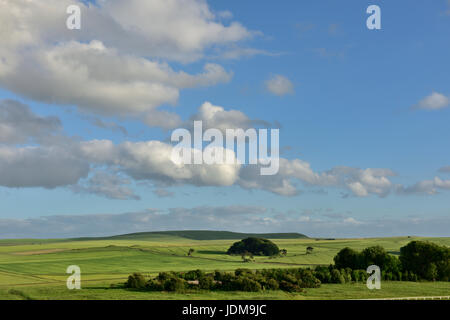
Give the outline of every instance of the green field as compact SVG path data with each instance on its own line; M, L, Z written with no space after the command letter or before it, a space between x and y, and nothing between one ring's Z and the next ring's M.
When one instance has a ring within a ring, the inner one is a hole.
M414 240L427 240L449 246L450 238L419 238L411 237L364 239L338 239L332 240L310 239L298 234L291 234L289 239L279 234L271 234L272 240L281 248L287 249L288 253L286 257L256 257L255 262L245 263L237 256L230 256L225 253L230 245L242 236L238 234L220 233L179 232L180 233L145 233L104 238L38 240L34 239L12 240L0 240L0 299L191 299L346 299L450 295L450 283L436 282L432 283L396 282L382 282L382 290L369 290L361 283L340 285L336 284L324 284L318 289L309 289L304 293L293 294L277 291L256 293L242 292L195 292L184 294L152 292L141 292L109 287L110 285L124 282L131 272L140 272L150 277L162 271L184 271L198 269L209 271L219 270L230 271L240 268L260 269L265 268L284 268L330 264L338 251L346 246L359 250L369 246L380 245L393 255L399 254L399 248ZM82 290L67 290L65 283L68 276L65 272L68 265L79 265L82 273ZM305 254L307 246L315 248L312 254ZM188 248L196 249L192 257L187 256Z

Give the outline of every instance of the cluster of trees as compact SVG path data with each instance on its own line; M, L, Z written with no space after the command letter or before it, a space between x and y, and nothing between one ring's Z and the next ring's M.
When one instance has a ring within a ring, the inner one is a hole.
M366 282L367 278L370 276L365 269L352 269L348 267L344 268L338 268L334 265L327 266L319 266L315 268L314 272L314 276L318 278L322 283L339 283L339 284L355 282ZM396 281L418 281L419 279L415 274L407 272L402 272L400 271L396 273L390 272L386 272L382 270L381 275L381 280Z
M423 241L413 241L400 249L400 254L399 258L389 254L385 249L379 246L369 247L360 252L347 247L341 250L334 258L335 268L340 269L344 269L348 268L352 270L365 269L370 265L375 265L379 266L382 272L382 278L386 280L411 281L423 280L436 281L450 281L450 248L432 243Z
M335 265L310 268L268 269L260 270L238 269L234 272L226 272L216 271L212 273L206 273L200 270L196 270L185 272L162 272L155 278L147 280L141 273L135 273L130 275L124 287L153 291L172 291L199 290L246 291L256 292L264 290L281 290L291 292L300 292L306 288L314 288L319 287L321 283L342 283L366 281L368 277L366 270L369 265L376 265L380 267L382 280L405 281L432 280L450 281L450 248L432 243L420 241L413 241L401 248L399 258L392 255L379 246L368 247L360 252L349 248L342 249L334 258ZM234 244L229 251L236 254L240 253L245 257L252 254L266 254L271 255L280 253L279 247L273 248L270 241L258 241L265 239L248 238ZM245 247L244 251L240 252L242 243Z
M128 280L124 287L152 291L173 291L182 292L186 290L194 290L199 289L203 290L242 291L256 292L266 290L281 290L291 292L300 292L305 288L315 288L320 286L321 282L314 274L313 270L302 268L294 269L268 269L255 271L248 269L238 269L234 272L226 272L216 271L212 273L206 273L200 270L196 270L187 272L162 272L155 278L148 280L140 273L135 273L129 276Z
M236 242L228 249L227 253L234 255L241 255L246 253L250 253L257 256L270 256L279 255L280 251L277 245L271 241L266 239L250 237L237 242Z
M399 259L403 269L416 274L421 279L431 280L450 281L450 248L429 242L417 241L413 241L400 249L400 255Z

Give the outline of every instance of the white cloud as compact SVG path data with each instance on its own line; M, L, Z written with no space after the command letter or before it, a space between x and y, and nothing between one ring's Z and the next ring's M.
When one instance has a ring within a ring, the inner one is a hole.
M253 35L239 23L233 22L227 26L219 22L204 0L124 0L98 1L96 5L86 5L77 1L82 10L82 30L69 30L65 27L66 7L75 1L63 0L5 0L0 3L0 33L2 40L0 51L0 86L37 101L66 105L75 105L84 111L105 115L135 116L150 125L172 128L180 123L179 116L155 109L162 105L176 105L181 89L207 86L228 82L233 75L217 64L207 63L201 73L192 75L182 71L176 71L163 61L172 59L184 62L196 61L204 56L206 49L232 45Z
M423 99L416 105L412 108L418 109L429 110L437 110L445 108L449 106L450 104L450 99L446 96L443 94L436 92L432 92L431 94Z
M189 62L200 59L208 48L221 46L234 45L240 41L251 38L256 32L250 31L239 23L232 21L228 26L221 23L210 9L205 0L98 0L95 5L86 5L77 0L4 0L1 2L2 22L5 27L2 31L6 44L13 45L44 43L65 42L72 40L83 43L93 40L102 40L107 47L113 47L125 53L133 53L140 56L147 56ZM80 6L82 19L81 30L74 31L66 29L66 8L74 3ZM21 28L12 27L19 24Z
M241 111L233 109L227 110L223 107L214 105L209 102L204 102L199 108L196 114L194 114L186 125L191 128L194 120L198 120L202 121L203 129L214 128L218 129L224 132L228 129L247 129L259 125L270 126L270 124L261 120L253 120L251 119Z
M252 32L247 29L237 22L231 22L229 26L225 26L216 20L216 16L211 11L205 0L126 0L115 0L111 1L102 1L100 8L132 38L130 40L120 39L125 44L139 48L148 54L185 61L197 59L203 55L203 51L210 47L231 44L252 37Z
M45 51L34 51L29 53L16 68L15 72L4 77L0 76L0 80L8 89L25 95L33 99L50 103L69 105L75 105L86 111L104 115L125 115L136 116L146 113L150 115L159 113L154 109L163 104L175 104L179 96L179 90L183 88L215 84L229 81L231 77L221 66L210 64L205 65L205 72L194 76L181 72L175 72L167 65L141 58L125 55L119 55L116 50L106 48L100 41L93 41L86 44L72 42L59 45Z
M230 186L234 184L238 178L240 165L236 164L191 165L177 164L172 161L172 146L158 141L134 142L125 142L119 145L114 145L110 140L95 140L91 141L82 142L80 146L80 157L87 159L93 164L114 166L136 180L148 180L170 185L179 184L190 184L200 186ZM223 152L233 152L225 150Z
M340 166L342 167L336 167L329 171L328 174L335 177L339 181L336 185L341 185L346 187L351 191L354 196L363 197L373 194L383 197L388 195L392 191L393 185L389 178L397 175L389 169L379 168L369 168L363 169Z
M283 96L287 94L291 94L294 93L294 87L292 83L289 79L284 76L280 75L275 75L265 82L266 89L271 93L278 96Z
M437 178L408 187L393 184L390 179L397 174L388 169L370 168L335 167L328 171L318 172L313 170L310 163L300 159L290 159L280 158L278 174L271 176L261 176L260 171L262 164L254 165L229 164L198 165L178 164L172 161L173 145L159 141L127 141L117 144L109 140L94 140L82 141L64 136L58 118L43 118L32 113L28 107L13 101L8 101L0 115L0 128L6 124L15 123L19 132L13 138L23 141L30 138L36 145L15 147L5 144L0 147L0 186L13 187L37 187L52 188L66 186L79 193L89 192L115 199L138 199L129 186L134 181L148 182L159 188L186 184L197 186L216 186L223 187L237 185L250 190L264 190L283 196L293 196L302 192L302 188L336 188L346 190L345 196L367 197L373 194L384 198L394 189L400 194L423 193L433 194L440 190L450 189L450 181ZM194 117L204 121L206 127L215 127L222 129L237 126L245 128L254 124L256 120L251 120L244 114L235 110L227 110L207 102L202 105ZM229 153L236 157L233 151L224 149L224 153ZM191 149L192 154L203 151ZM96 170L101 167L105 173ZM55 134L53 128L58 128Z

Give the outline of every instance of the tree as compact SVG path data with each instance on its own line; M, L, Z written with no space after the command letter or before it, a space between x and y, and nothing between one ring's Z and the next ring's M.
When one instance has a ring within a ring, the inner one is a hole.
M287 250L285 249L281 249L280 251L280 255L285 256L287 255Z
M345 268L358 269L362 269L362 255L358 252L348 247L341 249L338 253L334 258L335 265L337 269Z
M345 279L337 269L333 269L331 272L331 279L332 283L345 283Z
M139 289L144 289L147 283L144 277L141 273L133 273L133 274L129 276L127 282L125 283L125 287L130 288Z
M175 277L168 278L170 279L165 280L163 286L165 291L182 291L186 288L187 284L187 282L183 279Z
M365 248L362 252L362 256L364 263L363 267L367 268L370 265L376 265L380 267L382 270L388 271L383 268L387 259L388 254L383 247L379 246L373 246L371 247Z
M254 255L263 256L271 256L278 255L280 251L277 245L271 241L266 239L250 237L237 242L236 242L228 249L227 254L242 254L246 252L250 253Z
M306 254L311 254L313 252L314 248L309 246L306 248Z
M380 246L373 246L367 248L362 251L362 261L363 259L362 268L364 269L371 265L375 265L379 266L381 270L395 274L399 272L401 268L401 264L398 258L395 257L386 252L384 248Z
M400 249L400 259L403 270L407 270L410 274L412 273L419 279L448 281L450 277L450 248L425 241L412 241Z
M195 252L195 249L191 248L190 248L187 255L190 256Z

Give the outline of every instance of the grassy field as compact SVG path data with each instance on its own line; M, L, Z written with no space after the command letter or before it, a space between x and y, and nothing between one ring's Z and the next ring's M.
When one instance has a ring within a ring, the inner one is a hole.
M274 258L258 257L251 263L243 263L240 257L230 256L224 253L236 239L211 240L213 236L203 234L197 237L191 233L148 233L97 239L11 240L0 240L0 299L190 299L344 299L450 295L450 283L383 282L381 290L368 290L364 284L324 285L317 289L310 289L301 294L290 294L279 291L273 292L251 293L238 292L230 293L213 292L178 294L141 292L110 288L110 284L123 283L131 272L140 272L151 277L162 271L182 271L201 269L206 271L221 270L229 271L244 267L253 269L270 268L285 268L306 266L325 265L332 263L334 255L341 249L346 246L359 250L372 245L380 245L394 255L399 253L400 247L413 240L427 240L449 246L450 238L391 238L319 240L300 237L293 239L280 239L284 236L272 234L279 239L271 239L280 247L288 250L287 256ZM68 265L79 265L82 273L82 290L68 290L64 284L68 276L65 272ZM307 246L315 248L312 254L305 254ZM196 249L192 257L187 256L188 248ZM222 234L219 238L230 237ZM209 240L196 240L200 238Z

